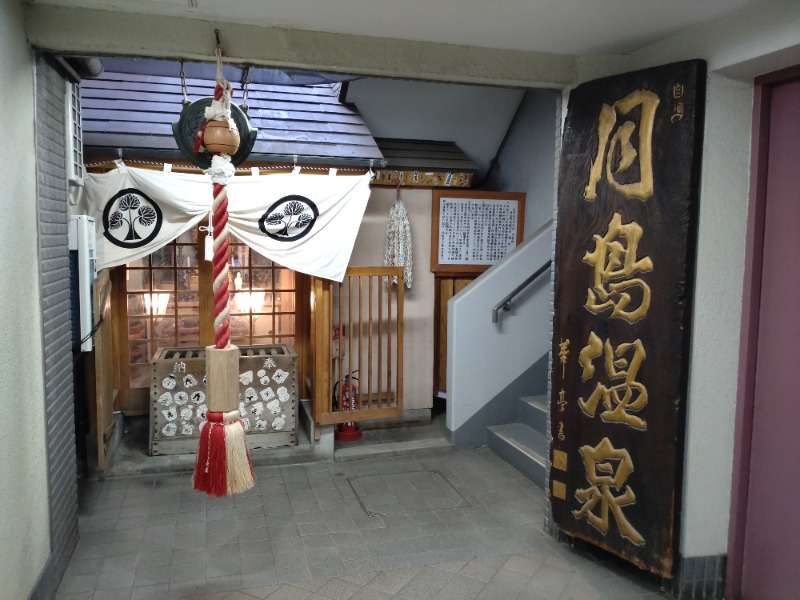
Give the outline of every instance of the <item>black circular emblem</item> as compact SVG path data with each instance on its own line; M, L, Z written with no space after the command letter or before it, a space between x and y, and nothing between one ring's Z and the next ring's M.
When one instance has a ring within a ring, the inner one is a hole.
M111 243L124 248L136 248L146 245L156 237L160 230L163 220L162 212L157 204L142 192L134 188L122 189L107 202L103 212L103 221L104 235Z
M307 198L299 195L288 195L275 202L264 214L259 220L259 229L269 237L277 241L288 242L297 240L307 235L313 227L319 215L318 209L314 202Z

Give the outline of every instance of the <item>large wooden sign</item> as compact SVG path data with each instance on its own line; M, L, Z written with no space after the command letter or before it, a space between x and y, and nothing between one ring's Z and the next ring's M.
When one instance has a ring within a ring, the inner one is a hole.
M705 63L689 61L589 82L570 93L561 158L557 224L551 421L552 433L551 505L554 522L566 533L594 543L662 577L672 577L678 526L690 315L705 86Z

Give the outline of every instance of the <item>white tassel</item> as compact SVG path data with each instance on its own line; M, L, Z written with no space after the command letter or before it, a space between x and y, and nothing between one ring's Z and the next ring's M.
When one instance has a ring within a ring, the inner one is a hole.
M235 410L225 414L225 440L227 481L228 495L240 493L251 489L254 485L254 479L251 464L247 451L244 427L239 417L239 411Z
M398 197L390 211L387 223L384 262L384 266L400 266L404 268L404 278L406 287L411 288L413 277L413 252L410 225L407 211L402 201ZM391 277L391 283L397 284L397 277Z

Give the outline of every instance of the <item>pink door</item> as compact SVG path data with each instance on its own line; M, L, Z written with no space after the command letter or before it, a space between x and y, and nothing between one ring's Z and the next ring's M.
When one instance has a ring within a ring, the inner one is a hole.
M752 292L749 302L750 337L744 335L745 352L751 354L748 367L751 393L743 401L752 411L749 457L749 477L743 469L739 490L747 496L739 513L741 548L740 560L734 556L729 568L741 568L741 593L733 596L746 600L795 600L800 597L800 426L800 79L769 85L761 99L765 110L758 135L762 139L757 181L757 222L763 221L763 254L759 260L756 248L752 268Z

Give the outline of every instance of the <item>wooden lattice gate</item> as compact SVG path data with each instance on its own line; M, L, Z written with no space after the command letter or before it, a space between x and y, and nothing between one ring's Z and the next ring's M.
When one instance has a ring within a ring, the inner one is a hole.
M314 378L313 391L315 421L321 425L389 418L402 415L403 364L403 295L404 285L402 268L388 267L354 267L347 270L344 280L340 283L319 279L314 279L312 305L312 338ZM352 385L356 390L351 403L343 401L343 386ZM396 276L397 284L390 283Z

